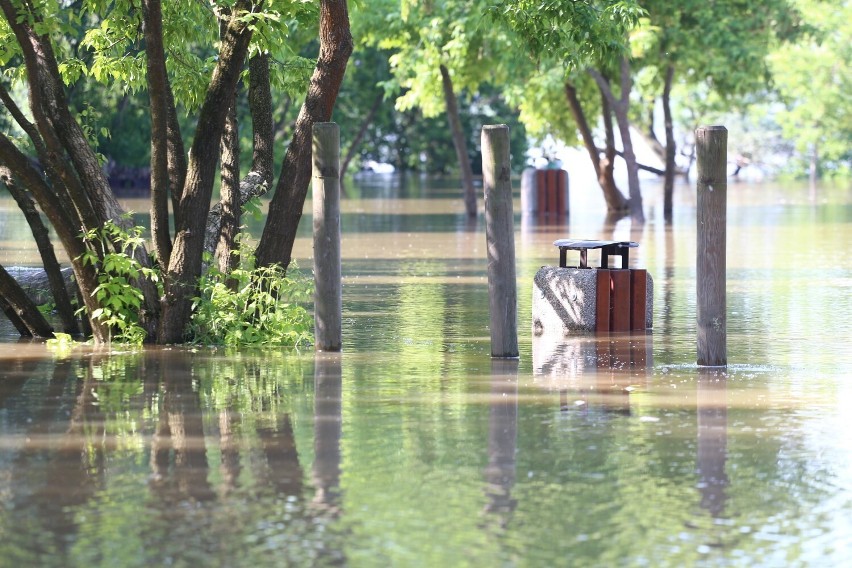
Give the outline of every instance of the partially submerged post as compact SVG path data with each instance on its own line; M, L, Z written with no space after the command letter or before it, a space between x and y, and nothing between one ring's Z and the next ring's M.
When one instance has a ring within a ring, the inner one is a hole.
M319 351L340 351L342 346L342 302L340 224L339 130L337 123L314 123L312 133L313 220L315 291L315 348Z
M723 366L727 365L726 338L726 256L727 132L725 126L704 126L697 129L695 135L696 142L698 179L697 186L697 364L703 366Z
M510 173L509 130L507 125L489 125L482 128L483 183L485 206L489 293L491 345L491 356L499 358L514 358L519 356L517 333L517 302L512 192Z

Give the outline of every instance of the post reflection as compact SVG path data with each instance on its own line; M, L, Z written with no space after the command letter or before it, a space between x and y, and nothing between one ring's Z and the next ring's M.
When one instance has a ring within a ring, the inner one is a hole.
M321 509L325 509L335 515L339 515L341 459L340 445L342 429L342 373L341 354L318 352L315 357L314 379L315 391L314 414L314 452L313 479L316 492L312 504Z
M518 360L493 359L491 363L491 377L489 407L488 464L484 472L486 487L485 491L488 498L485 511L499 516L503 528L507 525L511 514L518 503L512 496L512 489L515 483L516 477L517 430L518 416Z
M631 334L608 334L565 337L542 336L533 338L533 368L536 381L543 386L559 392L561 410L566 411L576 408L580 410L599 409L610 413L630 414L629 392L646 385L648 368L653 366L653 336L649 333Z
M715 518L720 517L724 514L727 498L727 489L729 482L726 472L727 450L727 377L724 371L716 369L701 369L699 372L697 394L697 460L698 488L701 495L700 506L706 510Z

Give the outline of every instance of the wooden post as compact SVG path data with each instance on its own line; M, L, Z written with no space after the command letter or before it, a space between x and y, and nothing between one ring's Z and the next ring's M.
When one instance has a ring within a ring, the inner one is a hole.
M483 125L481 136L483 163L483 183L485 207L490 316L491 350L492 358L515 358L519 356L517 333L517 300L512 193L510 173L509 130L507 125Z
M701 366L727 366L726 341L726 253L727 131L724 126L704 126L697 129L695 134L697 157L697 315L697 364Z
M339 128L336 123L314 123L312 133L313 238L315 285L315 348L319 351L340 351L342 346L342 284L340 228Z

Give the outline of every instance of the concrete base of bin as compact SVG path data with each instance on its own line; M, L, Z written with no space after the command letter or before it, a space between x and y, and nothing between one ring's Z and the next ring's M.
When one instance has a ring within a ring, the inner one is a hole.
M597 300L598 270L594 269L564 268L544 266L534 276L532 308L533 335L537 337L544 335L559 336L565 337L577 332L594 332L598 330L597 313ZM651 276L646 273L645 305L646 303L644 329L650 329L652 325L653 301L653 282ZM609 329L609 322L605 323L603 330Z

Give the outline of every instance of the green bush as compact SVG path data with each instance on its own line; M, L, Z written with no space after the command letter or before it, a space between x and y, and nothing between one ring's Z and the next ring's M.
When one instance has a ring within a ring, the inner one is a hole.
M211 266L201 278L198 297L194 298L190 330L192 341L199 344L238 346L284 345L297 346L311 343L313 335L313 319L306 307L312 299L313 284L310 278L299 270L294 261L286 276L284 269L276 265L269 267L256 267L253 254L244 246L240 246L240 267L226 274Z

